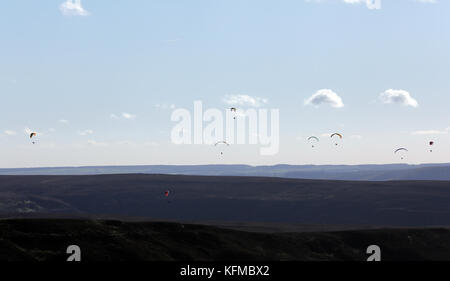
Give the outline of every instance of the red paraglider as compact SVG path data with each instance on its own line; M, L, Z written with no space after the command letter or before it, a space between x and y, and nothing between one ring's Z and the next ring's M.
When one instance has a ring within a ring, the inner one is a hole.
M170 192L171 191L167 190L164 192L164 194L167 199L167 203L171 203L169 198Z

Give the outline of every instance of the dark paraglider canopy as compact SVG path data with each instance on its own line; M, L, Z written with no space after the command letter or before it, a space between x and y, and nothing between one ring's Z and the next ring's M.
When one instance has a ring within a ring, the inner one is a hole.
M405 152L409 151L405 148L399 148L395 150L394 153L397 153L401 151L407 151Z
M340 137L338 138L341 139L343 138L342 134L338 133L333 133L331 136L332 139L336 137ZM335 143L336 147L338 144L336 141Z
M395 150L394 153L395 154L399 153L403 153L408 152L408 149L404 148L399 148ZM403 161L404 157L403 154L402 154L401 158Z
M233 115L236 115L237 109L235 107L231 107L230 110L230 111L236 113ZM236 119L236 116L233 116L233 119Z
M32 132L31 134L30 132L30 139L34 139L32 138L37 136L37 133L36 132ZM35 141L32 141L33 144L35 144Z
M311 144L313 148L315 147L314 144L315 142L319 142L319 138L315 136L311 136L307 139L308 141L309 142L313 144Z

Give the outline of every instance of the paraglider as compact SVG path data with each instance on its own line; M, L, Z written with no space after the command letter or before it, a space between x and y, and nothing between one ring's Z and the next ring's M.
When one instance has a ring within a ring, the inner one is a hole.
M340 138L338 139L342 139L344 137L339 133L333 133L331 136L332 139L338 137ZM336 147L338 144L337 140L335 143Z
M169 196L170 195L170 191L168 190L167 189L164 193L164 195L166 198L168 203L170 203Z
M235 107L231 107L230 110L232 112L234 112L234 116L233 119L236 119L236 115L237 109Z
M32 132L31 134L30 132L30 139L34 139L32 138L37 136L37 133L36 132ZM35 141L32 141L33 144L35 144Z
M434 144L434 141L429 141L429 144L431 148ZM434 152L432 151L434 150L430 149L430 152Z
M229 146L229 144L225 141L218 141L220 142L216 142L215 145L216 146L220 145L224 145ZM221 151L221 155L223 155L223 151Z
M314 144L315 143L319 142L319 139L315 136L311 136L307 139L308 141L308 142L312 143L312 147L314 148L315 147Z
M405 156L404 155L409 151L405 148L399 148L395 150L394 153L395 154L399 154L401 155L401 159L403 160Z

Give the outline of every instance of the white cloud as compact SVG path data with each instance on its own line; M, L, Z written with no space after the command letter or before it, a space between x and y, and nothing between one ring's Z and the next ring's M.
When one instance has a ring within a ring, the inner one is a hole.
M410 134L414 135L433 135L448 134L450 130L449 130L450 128L448 128L444 130L425 130L415 131Z
M381 9L381 1L383 0L304 0L307 2L320 3L331 2L335 2L339 1L343 3L352 5L359 4L363 4L365 3L367 8L370 9Z
M430 3L433 4L438 2L435 0L416 0L417 2L424 3Z
M79 133L78 131L79 135L83 136L90 135L94 133L94 131L90 129L86 129L88 130L79 131Z
M361 135L351 135L350 137L351 139L360 140L363 138Z
M144 146L157 146L160 144L156 142L146 142L145 141Z
M4 131L5 134L9 136L12 136L18 134L14 131L10 130L8 130Z
M322 137L329 137L334 133L329 132L331 133L323 133L319 135Z
M404 106L418 107L419 105L417 101L410 94L410 93L404 90L398 90L390 89L380 94L380 99L383 103L388 104L400 104Z
M344 3L349 4L358 4L366 2L365 0L343 0Z
M344 107L344 104L340 96L336 94L336 93L329 89L323 89L319 90L304 102L305 105L310 105L319 106L323 104L329 105L335 108L339 108Z
M136 117L137 116L129 113L122 113L122 117L126 119L135 119Z
M66 16L88 16L89 12L84 9L81 4L81 0L67 0L67 1L61 4L59 8L60 8L61 13Z
M250 106L251 107L259 107L263 105L268 103L268 99L259 97L254 97L247 95L227 95L223 98L223 102L224 102L230 105Z
M105 147L103 146L108 146L108 144L103 142L98 142L94 140L89 140L88 143L89 145L96 146L100 146Z
M134 119L138 116L133 114L132 114L124 112L125 113L121 113L120 116L115 114L110 114L110 118L116 120L118 120L122 118L127 119L129 120Z
M175 109L176 105L175 107L175 104L169 104L163 103L161 104L155 104L155 106L156 108L165 110L168 109Z
M24 133L28 135L29 135L34 132L37 133L39 132L34 131L27 127L27 128L24 129Z
M132 146L136 146L136 144L134 142L126 140L122 141L117 142L117 145Z
M64 124L68 124L69 122L69 121L65 119L61 119L57 122Z

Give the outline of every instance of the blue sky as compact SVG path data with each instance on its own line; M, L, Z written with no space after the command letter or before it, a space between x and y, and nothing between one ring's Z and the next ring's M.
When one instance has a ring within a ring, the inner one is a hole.
M91 165L240 163L251 164L345 164L402 162L392 152L397 147L409 147L408 163L450 162L449 70L450 60L450 1L381 0L382 6L379 10L368 9L364 3L349 4L342 0L303 1L299 0L270 1L266 0L186 1L124 1L86 0L68 5L64 0L33 1L17 0L3 4L0 14L0 94L2 107L0 125L0 167L70 166ZM205 107L225 109L229 107L223 98L234 95L265 99L264 108L277 108L280 112L280 152L272 156L260 156L256 145L235 145L221 158L210 145L175 145L170 143L170 132L174 124L169 118L174 107L192 109L194 100L201 100ZM321 136L336 131L344 134L344 141L338 150L325 135L318 146L314 151L305 139L311 135ZM324 95L316 104L305 104L306 100L326 88L341 98L343 106L337 108L333 96ZM38 144L32 146L26 134L27 129L39 132ZM395 92L388 100L382 100L379 95L391 89ZM437 141L433 153L428 153L428 140ZM418 106L412 106L411 100L417 101ZM406 92L411 99L401 95Z

